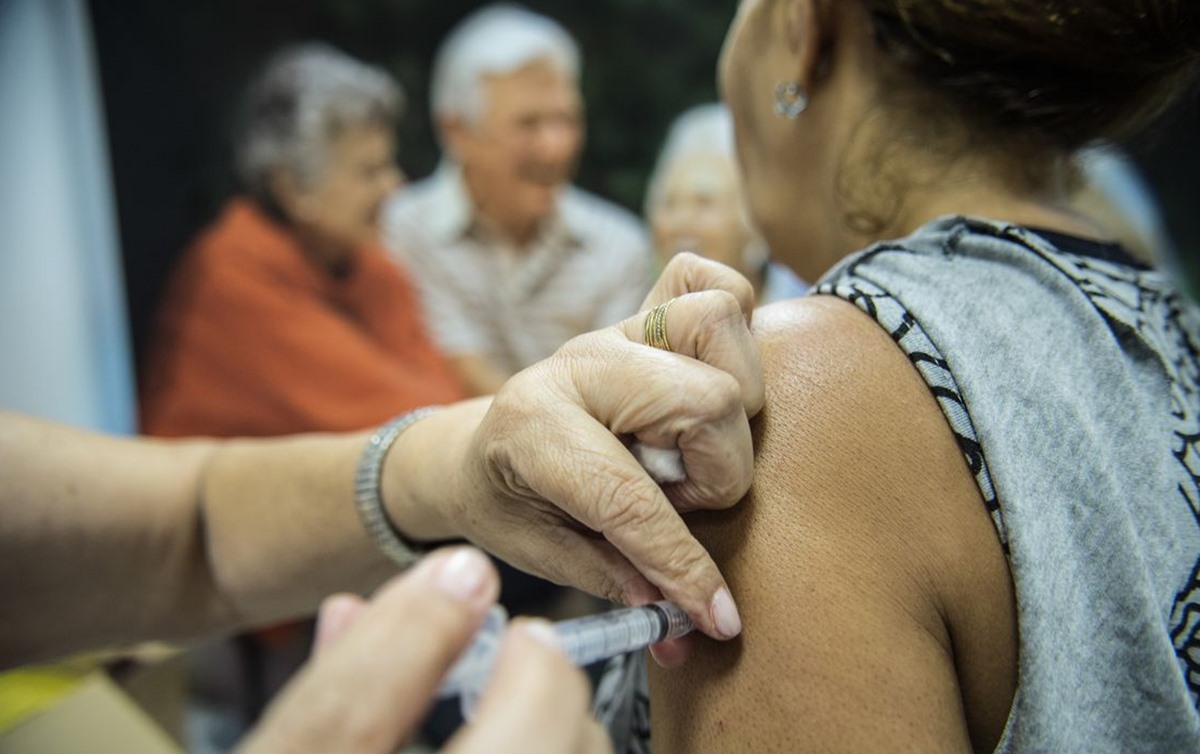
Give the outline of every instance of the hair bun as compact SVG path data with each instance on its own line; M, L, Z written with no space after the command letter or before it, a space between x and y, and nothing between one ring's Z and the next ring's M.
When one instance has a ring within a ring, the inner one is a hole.
M942 0L862 0L871 14L881 48L895 56L902 67L958 103L963 114L1005 129L1022 128L1062 147L1074 148L1099 138L1121 138L1146 125L1169 107L1194 80L1200 67L1200 3L1195 0Z

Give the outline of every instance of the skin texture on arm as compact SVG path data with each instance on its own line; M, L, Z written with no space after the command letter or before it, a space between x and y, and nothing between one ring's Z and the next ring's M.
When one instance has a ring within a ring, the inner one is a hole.
M394 571L365 536L350 500L349 480L366 436L312 436L265 442L162 442L111 438L0 412L0 502L4 523L2 544L6 566L0 574L0 665L9 666L79 649L159 638L182 638L307 612L332 589L370 590Z
M924 382L883 330L850 303L816 296L759 310L754 328L763 358L768 402L756 425L756 480L748 498L731 510L695 513L688 521L722 568L739 602L746 630L736 642L697 646L688 665L672 670L651 669L653 743L657 752L830 751L991 751L1005 723L1016 682L1016 622L1011 580L997 535L951 431Z

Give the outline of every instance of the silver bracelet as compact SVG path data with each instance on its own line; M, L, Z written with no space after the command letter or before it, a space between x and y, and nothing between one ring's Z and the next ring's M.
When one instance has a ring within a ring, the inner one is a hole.
M390 520L384 508L381 491L382 467L388 451L400 435L414 423L440 410L436 405L416 409L392 420L375 431L369 439L360 457L355 476L355 504L360 518L369 536L386 556L402 568L412 565L423 553L423 549L400 532Z

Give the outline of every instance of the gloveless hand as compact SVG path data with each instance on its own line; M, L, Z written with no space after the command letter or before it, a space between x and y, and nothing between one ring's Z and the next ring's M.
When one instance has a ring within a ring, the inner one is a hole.
M617 601L639 605L664 595L688 612L701 630L716 638L730 638L740 632L740 619L724 579L709 555L688 531L679 511L724 508L737 503L749 488L754 465L749 420L763 405L763 384L757 349L748 328L754 301L750 284L730 269L693 255L679 255L673 260L646 301L647 308L672 300L665 319L672 352L644 345L646 311L615 326L571 340L551 357L514 376L497 394L475 432L454 516L462 535L525 571ZM680 451L687 479L660 489L626 447L634 439L648 446Z
M241 754L303 754L307 752L345 752L390 754L403 744L423 719L446 672L477 631L499 591L498 576L484 554L464 546L436 552L381 588L369 604L353 594L327 598L320 614L314 657L274 703L241 750ZM584 676L555 645L552 628L544 621L516 620L507 631L493 673L473 720L462 728L443 751L446 753L601 754L612 751L606 735L589 714L589 687Z

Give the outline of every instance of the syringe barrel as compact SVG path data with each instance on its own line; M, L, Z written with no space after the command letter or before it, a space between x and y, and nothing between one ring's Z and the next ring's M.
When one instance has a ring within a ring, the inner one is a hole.
M641 607L621 609L561 622L555 624L555 631L567 655L575 664L582 666L628 652L639 650L650 644L684 635L694 628L687 614L670 602L661 601Z
M663 601L636 608L627 608L556 623L554 629L564 651L576 665L581 666L637 650L660 641L681 636L693 630L694 626L686 613L670 602ZM461 695L464 715L468 718L489 677L498 653L507 622L507 614L501 606L494 606L470 646L450 670L438 693L439 697Z

